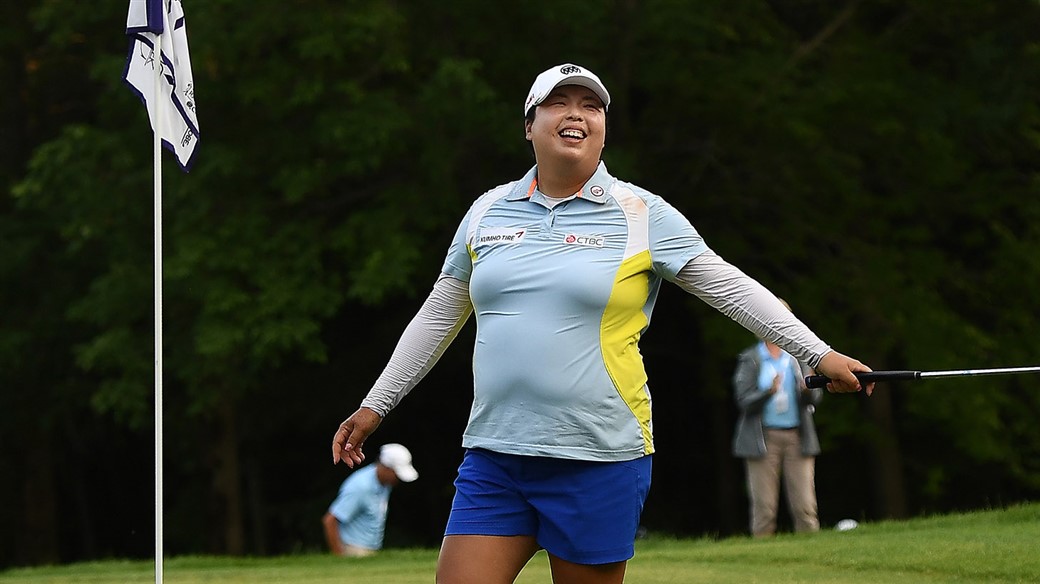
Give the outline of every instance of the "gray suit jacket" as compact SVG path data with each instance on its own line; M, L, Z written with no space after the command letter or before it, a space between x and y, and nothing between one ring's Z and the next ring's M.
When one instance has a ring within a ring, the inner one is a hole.
M760 361L756 344L741 352L738 358L738 364L733 377L734 396L740 411L733 441L733 455L742 458L760 458L766 453L762 415L766 404L771 397L769 393L758 389L758 378ZM820 454L820 446L813 419L816 404L822 399L822 389L814 388L807 393L803 391L798 392L800 419L799 431L801 440L802 455L813 456ZM803 364L799 363L803 376L809 374L812 370ZM799 381L800 389L804 389L804 381L800 376Z

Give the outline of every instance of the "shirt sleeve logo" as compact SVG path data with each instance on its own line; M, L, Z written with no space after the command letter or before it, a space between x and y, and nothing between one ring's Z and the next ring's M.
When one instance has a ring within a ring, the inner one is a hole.
M591 247L602 248L605 241L605 237L600 237L585 235L569 234L564 237L564 243L570 245L575 245Z

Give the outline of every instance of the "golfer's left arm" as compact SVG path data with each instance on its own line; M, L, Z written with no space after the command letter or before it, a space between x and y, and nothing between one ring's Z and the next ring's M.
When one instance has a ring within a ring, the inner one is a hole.
M709 249L691 259L676 275L675 282L687 292L697 296L759 337L773 342L798 359L832 380L827 389L833 392L855 392L863 388L853 372L870 371L870 368L857 360L835 351L790 312L772 292ZM871 394L873 383L866 385L866 394Z

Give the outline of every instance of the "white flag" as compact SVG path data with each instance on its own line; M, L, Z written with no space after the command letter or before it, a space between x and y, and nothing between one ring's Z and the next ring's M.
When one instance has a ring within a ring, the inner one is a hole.
M130 0L126 32L130 39L130 47L123 78L146 105L153 130L159 133L165 147L175 154L183 170L188 171L192 165L199 137L193 82L183 11L180 0ZM160 95L156 96L155 66L161 66ZM156 128L157 113L162 127Z

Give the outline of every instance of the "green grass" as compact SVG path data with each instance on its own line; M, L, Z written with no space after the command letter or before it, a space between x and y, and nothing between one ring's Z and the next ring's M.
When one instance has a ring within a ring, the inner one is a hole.
M639 583L777 584L811 582L815 584L1028 583L1040 582L1040 502L1001 510L932 517L907 521L867 523L850 532L825 531L810 535L785 534L769 540L736 538L714 541L653 537L637 542L636 556L629 564L626 582ZM346 559L324 555L303 555L267 558L177 557L164 561L164 582L171 584L219 583L224 584L404 584L433 582L437 551L432 549L388 550L372 558ZM0 573L0 584L24 584L86 583L107 584L146 583L155 581L152 561L106 561L60 566L8 570ZM523 584L551 582L545 552L540 552L527 566L516 582Z

